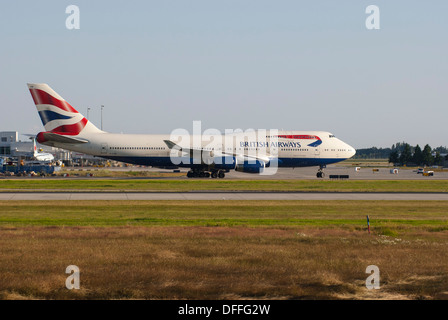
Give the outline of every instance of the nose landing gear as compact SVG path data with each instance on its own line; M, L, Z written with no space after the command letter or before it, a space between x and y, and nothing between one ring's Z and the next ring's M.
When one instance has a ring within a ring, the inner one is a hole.
M325 165L321 165L318 170L317 175L316 173L317 178L324 178L325 176L325 174L323 170L326 166Z

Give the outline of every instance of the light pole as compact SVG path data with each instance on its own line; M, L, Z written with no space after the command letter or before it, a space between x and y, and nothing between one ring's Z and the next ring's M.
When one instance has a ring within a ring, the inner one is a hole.
M87 109L87 119L89 119L89 112L91 108L89 106Z
M104 105L101 105L101 130L103 130L103 111Z

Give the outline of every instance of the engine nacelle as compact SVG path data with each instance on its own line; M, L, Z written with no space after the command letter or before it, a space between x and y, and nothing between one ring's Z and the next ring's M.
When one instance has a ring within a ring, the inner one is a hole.
M224 171L232 170L236 168L237 160L234 156L226 156L204 157L201 159L193 158L186 156L174 158L173 164L180 167L198 168L202 168L206 165L214 169L219 170L226 170Z
M223 156L219 157L213 157L213 162L209 165L215 169L224 170L231 170L235 169L237 165L237 161L235 157L231 156Z
M243 160L245 161L238 162L235 169L236 171L248 173L262 173L264 170L266 166L266 162L259 160Z

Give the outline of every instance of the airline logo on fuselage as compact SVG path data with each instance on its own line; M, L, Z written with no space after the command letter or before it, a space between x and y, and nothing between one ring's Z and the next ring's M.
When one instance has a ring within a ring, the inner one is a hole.
M293 141L285 142L261 142L255 141L251 142L245 141L241 141L240 143L240 147L244 147L251 148L251 147L256 148L267 148L271 147L282 148L288 147L293 148L301 148L301 146L300 142L291 142Z
M252 148L250 147L263 148L275 147L280 148L301 148L301 143L294 141L289 141L281 142L283 141L273 142L264 141L266 142L251 141L253 142L245 141L240 141L240 147L243 147ZM312 147L316 147L322 144L322 140L318 136L312 135L280 135L276 136L280 139L303 140L317 140L307 145L307 146Z

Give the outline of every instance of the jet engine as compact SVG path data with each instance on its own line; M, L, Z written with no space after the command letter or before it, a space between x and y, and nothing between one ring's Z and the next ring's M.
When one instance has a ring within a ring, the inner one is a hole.
M245 159L244 161L238 162L237 163L235 170L240 172L251 173L259 173L263 172L266 166L265 162L261 160L249 160Z

